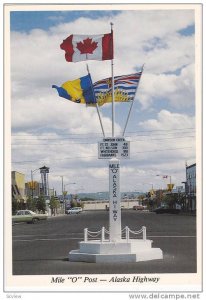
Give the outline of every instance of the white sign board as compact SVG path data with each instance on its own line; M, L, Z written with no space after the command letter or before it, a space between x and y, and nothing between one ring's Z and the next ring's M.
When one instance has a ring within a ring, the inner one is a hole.
M104 138L103 141L98 143L98 158L101 159L109 159L113 158L113 157L126 159L130 158L130 143L123 138L112 138L108 137L110 138Z

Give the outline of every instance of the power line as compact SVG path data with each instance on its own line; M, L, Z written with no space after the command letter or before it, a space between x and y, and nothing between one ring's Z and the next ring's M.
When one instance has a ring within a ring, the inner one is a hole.
M180 147L178 148L174 148L162 149L158 149L143 151L135 152L133 155L137 154L153 152L168 151L180 150L192 148L194 147ZM78 157L68 157L56 159L52 159L53 161L64 160L68 160L89 158L97 158L97 156L82 156ZM41 160L33 160L34 161L25 161L17 162L19 161L15 162L15 161L11 163L17 164L32 163L30 162L35 163L37 162ZM42 159L41 161L43 161L46 159Z
M162 132L169 132L167 133L171 134L173 133L169 133L171 131L178 132L176 131L194 130L196 129L193 127L189 127L191 128L183 128L169 129L165 129L147 130L139 130L135 131L127 132L127 137L129 133L130 134L145 133ZM88 138L89 135L91 138L95 138L94 135L98 135L102 137L102 135L99 131L99 133L92 133L92 137L90 134L91 133L75 133L77 134L69 133L61 133L60 136L83 136L81 137L82 139L84 135L85 136L84 138ZM40 134L42 135L36 134L31 134L27 135L23 134L11 134L12 137L25 137L27 140L29 135L30 135L34 137L36 136L39 137L49 136L56 135L56 133L53 133L49 134ZM109 132L108 137L110 134Z
M52 143L48 145L64 145L62 142L70 142L72 144L90 144L92 145L97 143L95 142L87 142L75 143L71 140L64 139L63 141L60 139L39 139L41 140L28 139L31 140L38 142L46 140L50 141L57 140L58 140L62 143ZM138 136L141 137L147 137L151 140L161 140L174 139L178 139L193 138L196 136L194 135L185 135L183 136L168 137L160 138L152 138L149 136ZM49 144L47 142L46 144L42 143L43 144L39 143L31 144L32 143L27 144L21 143L12 143L12 147L14 145L18 145L22 146L23 145L27 146L36 145L47 145ZM132 142L141 141L143 140L133 140L129 142ZM23 138L22 140L24 140ZM18 140L19 142L19 139Z
M64 146L66 145L62 143L62 139L61 141L60 139L61 143L49 143L51 144L45 143L31 143L27 144L23 143L12 143L11 146L40 146L44 145L51 146L56 145L60 146ZM150 138L148 135L149 140L156 141L162 140L177 139L195 138L195 136L193 135L189 136L181 136L175 137L157 138ZM80 143L73 142L68 140L63 142L70 142L72 146L73 145L96 145L96 142L78 142ZM129 141L132 143L146 141L141 139L139 140L135 140Z

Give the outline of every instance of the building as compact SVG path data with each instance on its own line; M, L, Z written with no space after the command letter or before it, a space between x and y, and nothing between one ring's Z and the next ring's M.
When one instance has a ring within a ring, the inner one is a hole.
M40 196L41 188L41 184L39 182L35 181L29 181L31 182L26 182L25 185L25 190L26 196L34 198L32 197L38 197Z
M189 210L194 211L196 210L196 163L189 166L186 165L186 181L185 186L186 198L186 202Z
M12 199L15 200L19 201L19 202L23 200L24 202L26 201L25 188L25 175L22 173L16 171L12 171L11 173L12 185Z

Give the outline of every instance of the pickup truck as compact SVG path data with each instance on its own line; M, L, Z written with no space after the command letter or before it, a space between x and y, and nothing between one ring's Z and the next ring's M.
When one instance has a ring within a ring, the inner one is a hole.
M41 220L47 220L48 217L47 214L38 214L30 210L18 210L15 216L14 214L12 217L12 224L19 223L19 222L34 223L32 224L39 222Z

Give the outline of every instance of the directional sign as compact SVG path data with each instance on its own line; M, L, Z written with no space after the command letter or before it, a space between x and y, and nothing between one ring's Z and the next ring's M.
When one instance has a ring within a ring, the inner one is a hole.
M123 138L119 137L120 138L112 138L108 137L110 138L104 138L103 141L98 143L98 158L101 159L110 159L114 157L119 158L127 159L130 158L130 143Z

